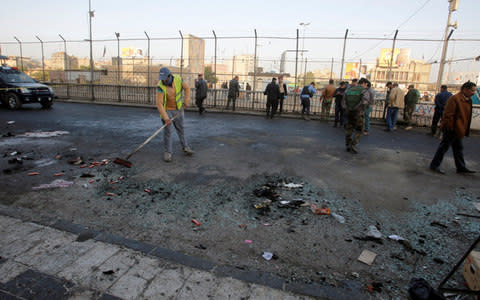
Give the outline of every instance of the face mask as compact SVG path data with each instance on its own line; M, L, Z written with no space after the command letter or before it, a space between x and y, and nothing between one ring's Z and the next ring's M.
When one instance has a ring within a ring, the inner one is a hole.
M171 85L173 81L173 77L169 75L167 79L164 81L163 81L165 85L169 85L169 86Z

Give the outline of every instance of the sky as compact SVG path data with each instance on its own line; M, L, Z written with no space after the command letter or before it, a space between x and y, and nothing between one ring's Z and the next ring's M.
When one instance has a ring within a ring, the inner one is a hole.
M300 42L299 49L303 48L312 68L325 66L333 57L336 64L341 60L344 39L314 39L318 37L343 37L347 28L349 37L362 37L391 38L398 28L398 38L432 39L439 40L443 38L448 14L448 0L416 0L393 1L389 0L279 1L200 1L91 0L92 8L95 12L92 25L95 59L101 59L105 49L107 58L116 55L115 31L120 33L121 47L134 47L146 49L146 40L135 41L126 39L145 39L145 30L152 39L151 54L160 61L180 57L180 40L159 40L159 38L179 38L179 31L206 38L206 61L212 60L214 50L213 29L218 37L217 56L226 60L235 54L253 54L255 46L253 37L255 28L258 34L257 51L265 68L276 68L282 51L296 49L296 30L299 30ZM88 14L89 0L17 0L1 3L3 12L1 20L0 43L4 55L18 55L19 49L14 36L24 43L24 55L41 57L37 36L45 42L46 58L53 52L64 50L59 34L69 41L78 41L68 43L69 53L79 56L88 56L88 42L81 42L89 37ZM480 55L480 23L476 7L480 0L459 0L459 9L452 14L452 20L459 23L451 39L477 39L477 41L450 41L447 58L455 59ZM392 40L348 40L345 57L347 61L374 62L381 48L392 48ZM431 61L440 59L442 42L397 41L397 48L411 48L411 58ZM296 53L288 53L287 57L291 61ZM281 37L285 39L272 39L264 37ZM251 38L226 38L247 36ZM302 27L301 22L311 24Z

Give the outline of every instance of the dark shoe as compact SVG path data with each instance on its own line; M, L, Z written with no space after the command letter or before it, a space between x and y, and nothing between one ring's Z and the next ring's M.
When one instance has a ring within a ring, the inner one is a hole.
M444 171L439 168L440 167L434 168L430 167L430 171L431 170L436 173L438 173L444 175L445 173Z
M463 169L455 171L460 174L473 174L477 172L472 170L466 169Z
M358 151L355 146L356 145L351 145L351 147L350 148L352 153L357 154L358 152Z
M348 145L346 145L346 151L349 152L351 151L351 147Z
M393 131L387 128L385 129L384 130L384 131L389 132Z

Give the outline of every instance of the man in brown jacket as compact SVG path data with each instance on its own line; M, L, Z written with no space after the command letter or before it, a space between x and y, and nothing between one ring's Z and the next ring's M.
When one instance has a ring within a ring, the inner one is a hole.
M390 92L388 106L386 124L387 122L387 128L384 130L390 132L394 130L396 125L398 113L399 109L404 107L404 100L405 92L399 88L398 83L394 83L393 88Z
M321 115L321 119L324 119L328 121L328 119L336 89L334 85L333 86L334 80L330 78L328 86L327 85L322 93L322 99L323 97Z
M444 155L448 150L450 146L452 146L453 154L457 173L474 173L476 172L466 168L463 153L463 145L462 141L463 137L468 136L470 129L472 114L472 102L471 98L474 94L477 86L472 82L468 81L461 86L461 91L448 99L442 116L441 127L443 134L443 138L430 165L430 169L435 172L442 174L446 174L440 167Z

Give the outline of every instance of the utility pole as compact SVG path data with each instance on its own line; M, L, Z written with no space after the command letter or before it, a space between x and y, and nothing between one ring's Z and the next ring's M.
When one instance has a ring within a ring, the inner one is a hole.
M89 33L90 53L90 70L91 76L90 80L91 86L91 95L92 101L95 99L94 94L94 88L93 84L94 76L94 70L93 55L92 26L92 17L94 17L94 11L92 11L91 6L91 0L89 0Z
M340 81L342 81L343 77L344 62L345 58L346 43L349 29L346 29L345 35L344 38L343 51L341 64L340 77Z
M458 9L459 1L461 0L448 0L449 4L449 10L448 14L447 23L445 30L443 45L442 52L436 86L436 91L438 92L442 83L443 72L444 70L445 58L447 53L448 41L453 33L453 29L451 30L449 35L449 28L452 27L455 29L457 28L457 22L456 22L452 24L450 23L451 17L452 12L456 11Z

